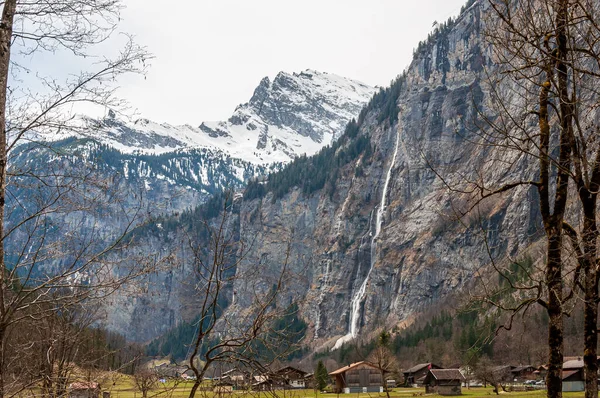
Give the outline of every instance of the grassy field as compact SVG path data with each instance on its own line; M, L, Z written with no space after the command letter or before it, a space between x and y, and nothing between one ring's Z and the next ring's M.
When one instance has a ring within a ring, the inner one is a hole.
M270 393L262 393L242 391L235 391L230 393L216 394L211 391L198 391L195 398L226 398L230 397L265 398L330 398L337 397L337 394L316 393L312 390L293 390L291 391L277 391ZM148 398L188 398L193 382L166 382L148 393ZM122 379L110 388L103 388L111 392L111 398L142 398L142 394L137 391L130 379ZM395 388L390 393L390 398L405 398L425 396L434 398L438 395L425 395L424 388ZM462 388L463 397L474 398L491 398L496 396L492 388ZM546 396L546 390L537 390L539 391L503 393L499 395L505 398L542 398ZM360 394L340 394L339 398L384 398L387 394L368 393ZM564 398L583 398L584 392L578 393L563 393Z

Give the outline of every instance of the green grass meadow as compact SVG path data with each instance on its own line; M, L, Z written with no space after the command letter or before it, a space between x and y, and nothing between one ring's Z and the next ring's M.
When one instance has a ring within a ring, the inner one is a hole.
M219 394L212 391L207 383L205 389L197 391L196 398L226 398L230 397L265 398L316 398L337 397L338 394L326 393L317 393L313 390L293 390L266 392L234 391ZM193 382L189 381L176 382L169 381L160 385L148 393L148 398L188 398ZM137 390L130 379L124 377L112 386L103 386L103 391L110 391L112 398L142 398L142 394ZM396 388L390 391L390 398L406 398L423 396L432 397L441 397L433 394L425 394L425 388ZM474 387L462 389L462 396L470 398L490 398L496 396L492 388ZM498 395L507 398L541 398L546 397L546 390L537 390L525 392L502 392ZM361 393L359 394L339 394L341 398L386 398L386 393ZM563 393L564 398L580 398L584 396L583 391L573 393Z

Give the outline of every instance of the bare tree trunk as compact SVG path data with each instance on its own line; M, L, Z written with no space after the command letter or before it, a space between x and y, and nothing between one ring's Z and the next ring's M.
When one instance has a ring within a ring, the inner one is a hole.
M7 180L7 145L6 126L7 122L6 117L6 111L8 80L10 64L10 49L13 30L13 23L16 10L16 0L8 0L4 2L4 6L0 23L0 397L4 397L6 384L5 376L6 360L5 355L7 347L6 344L6 325L4 321L5 313L5 296L10 288L7 284L6 277L6 268L4 260L4 223L5 203Z
M597 357L598 333L597 329L598 309L598 287L597 252L598 229L596 223L596 211L597 193L591 193L587 190L580 190L580 197L583 207L584 216L583 225L584 268L584 359L585 393L585 398L597 398L598 394L598 366Z
M588 278L593 276L595 281L596 270L586 273L585 286L584 323L584 363L585 385L585 398L594 398L598 396L598 380L597 345L597 325L598 311L597 306L598 290L597 283Z
M202 380L198 378L196 378L192 387L189 394L189 397L195 397L195 395L199 387Z
M558 229L555 236L549 238L548 251L548 258L546 270L546 274L549 298L548 297L547 309L549 317L548 342L549 346L549 366L546 379L547 389L547 396L550 398L558 398L562 397L562 379L563 347L564 343L563 338L562 281L561 274L562 265L561 258L561 233Z

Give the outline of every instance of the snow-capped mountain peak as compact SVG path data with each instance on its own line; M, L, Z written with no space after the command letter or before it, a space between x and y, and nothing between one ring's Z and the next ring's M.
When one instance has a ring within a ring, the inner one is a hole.
M238 105L230 118L226 121L201 123L197 128L187 125L174 126L166 123L157 123L147 119L139 119L135 121L122 121L112 114L100 121L87 120L95 130L93 138L126 153L160 154L169 152L205 148L255 164L263 165L289 161L301 154L312 155L341 134L347 122L358 114L374 93L375 88L353 80L327 73L307 70L299 73L280 72L272 81L267 77L263 78L248 102Z

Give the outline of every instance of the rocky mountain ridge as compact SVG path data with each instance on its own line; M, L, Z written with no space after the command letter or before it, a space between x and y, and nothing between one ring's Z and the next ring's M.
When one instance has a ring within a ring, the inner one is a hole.
M539 220L536 216L534 194L523 187L489 201L478 217L461 224L453 221L453 201L446 184L459 184L461 179L480 176L492 181L534 173L521 158L510 158L497 148L469 144L478 140L477 129L486 128L482 115L491 113L492 99L485 80L495 70L491 54L482 34L487 10L485 2L470 0L456 19L438 27L430 39L420 45L410 66L390 87L380 91L363 110L355 124L350 123L335 145L311 157L297 159L288 166L270 176L267 182L253 183L247 189L233 224L240 239L251 236L253 244L245 260L238 266L244 274L258 267L265 280L252 287L270 288L269 277L280 273L290 247L289 269L295 276L280 299L283 306L296 301L302 317L309 326L304 342L316 349L337 346L355 339L366 338L380 327L392 328L411 322L412 317L465 286L491 261L517 255L538 238ZM182 318L186 294L176 286L187 277L183 263L180 269L157 277L148 285L157 292L152 302L130 305L129 320L146 331L151 326L155 332L174 325ZM231 314L241 311L252 301L253 293L241 279L232 288L236 296L227 310ZM507 175L503 166L509 159L514 166ZM155 245L163 241L159 233L150 236ZM157 335L131 336L143 340ZM169 314L171 321L166 322L163 312ZM117 328L123 318L111 324Z
M159 155L164 153L206 149L253 164L262 165L287 162L302 154L311 155L332 142L343 130L345 124L358 114L377 89L362 83L332 74L309 70L298 73L279 72L272 82L268 77L263 78L248 103L239 104L228 121L201 123L197 128L189 125L174 126L167 123L157 123L147 119L131 121L121 119L111 110L103 120L84 118L83 122L87 127L78 132L66 132L59 136L41 136L47 140L63 139L68 137L91 138L127 154Z
M62 129L57 133L47 134L39 133L25 142L41 142L35 149L33 144L17 146L13 153L12 167L25 170L31 162L52 159L57 152L79 158L77 162L93 165L96 171L108 176L114 173L124 178L131 191L143 192L149 208L153 208L153 214L177 211L196 206L213 194L226 188L241 188L252 178L266 175L299 156L314 153L331 142L342 130L346 123L356 116L372 95L375 89L359 82L332 74L309 70L299 73L280 72L272 82L267 78L263 79L249 102L239 105L228 121L203 124L198 127L161 124L145 119L130 121L121 118L111 110L104 119L80 118L76 129Z

